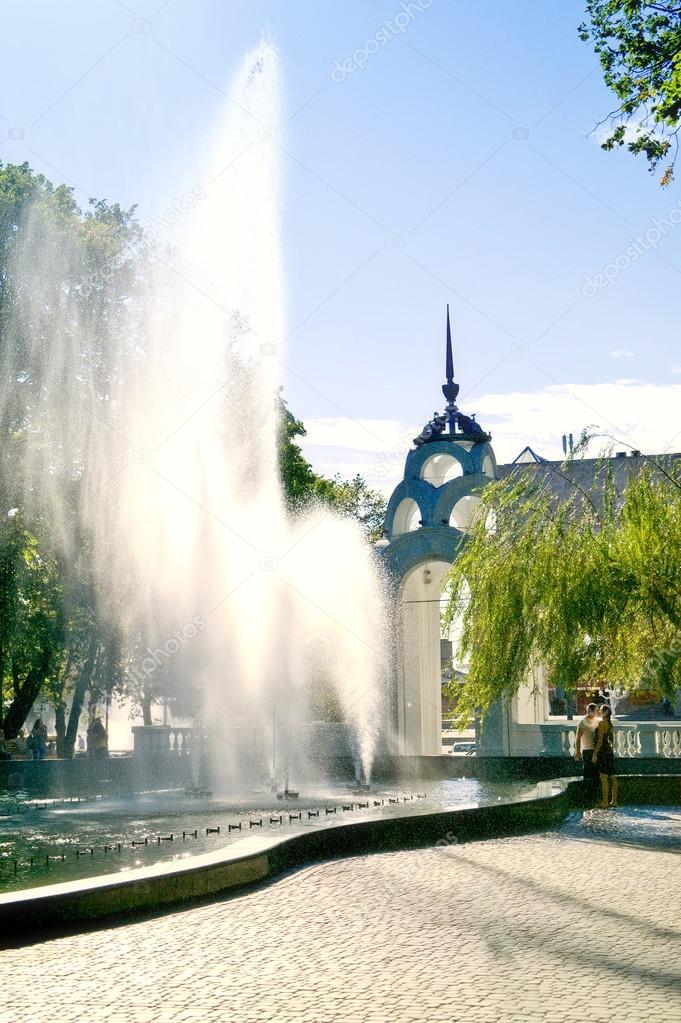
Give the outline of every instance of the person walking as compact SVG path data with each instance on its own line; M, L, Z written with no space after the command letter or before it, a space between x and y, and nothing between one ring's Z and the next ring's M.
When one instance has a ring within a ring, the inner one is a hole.
M597 727L595 747L592 756L592 762L597 768L600 777L602 800L600 806L605 808L609 806L614 807L618 805L618 780L615 773L615 763L613 743L614 733L611 717L611 708L604 704L600 709L601 719Z
M597 713L597 704L589 703L586 709L586 715L581 718L577 728L574 759L582 762L584 788L585 796L594 799L597 793L599 776L597 767L593 760L593 756L596 740L596 730L601 719Z

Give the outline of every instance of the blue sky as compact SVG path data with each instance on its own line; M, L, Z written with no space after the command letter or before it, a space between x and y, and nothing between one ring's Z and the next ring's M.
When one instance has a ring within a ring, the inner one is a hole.
M374 484L388 489L399 475L409 439L441 403L445 303L451 304L461 405L492 430L499 456L506 460L528 441L549 458L560 456L560 434L594 423L647 451L681 448L678 413L681 373L676 302L681 280L681 197L677 185L663 191L640 159L602 152L590 130L613 105L591 50L576 36L584 5L570 0L492 0L488 3L390 0L229 0L62 0L26 0L3 10L4 55L0 75L0 161L27 161L54 180L73 183L80 202L93 195L138 204L142 220L161 216L174 200L200 184L201 157L225 102L224 92L244 52L266 31L278 46L284 67L288 124L276 127L284 174L284 249L288 330L283 381L291 407L309 426L307 454L323 471L364 472ZM626 249L637 235L643 239L634 258Z

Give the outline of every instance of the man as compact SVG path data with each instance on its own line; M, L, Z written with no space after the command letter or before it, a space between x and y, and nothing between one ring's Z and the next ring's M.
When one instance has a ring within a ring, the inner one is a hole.
M597 713L597 704L589 703L586 709L586 714L580 721L577 729L574 758L578 761L582 760L585 795L595 796L598 790L599 774L597 767L592 761L595 745L596 730L600 722L600 718Z

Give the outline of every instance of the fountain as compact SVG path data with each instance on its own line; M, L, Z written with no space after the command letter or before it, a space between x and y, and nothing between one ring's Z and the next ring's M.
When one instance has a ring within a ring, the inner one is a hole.
M107 360L108 393L103 394L97 366L82 357L91 324L77 287L63 287L77 256L67 250L53 255L62 242L39 217L28 219L15 270L26 284L16 316L31 320L34 328L24 340L41 380L40 398L33 415L42 428L28 432L25 453L25 504L53 521L58 546L66 562L79 560L84 542L95 571L98 612L123 639L123 649L151 655L145 671L135 673L139 658L130 657L129 678L172 685L176 693L198 692L201 727L208 738L210 778L196 780L197 788L261 784L267 777L290 797L299 780L311 774L310 749L318 739L307 709L316 685L334 691L350 733L358 780L369 784L378 737L384 725L385 615L380 578L358 526L319 506L292 520L285 510L277 466L278 394L285 333L280 233L280 168L271 126L281 123L278 56L265 40L247 56L237 73L206 169L202 197L183 219L179 253L154 254L144 280L135 284L139 300L112 325L101 358ZM76 518L63 514L76 477L78 494ZM107 277L102 272L95 301L106 301ZM2 384L0 404L13 401L12 387Z

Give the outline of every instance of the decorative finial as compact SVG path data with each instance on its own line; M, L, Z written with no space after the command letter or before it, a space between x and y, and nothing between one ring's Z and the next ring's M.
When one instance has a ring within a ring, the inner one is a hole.
M460 389L458 384L454 382L454 376L452 346L450 321L449 304L447 304L446 335L446 382L442 387L442 391L447 403L446 410L449 422L450 432L453 433L456 431L456 399Z

